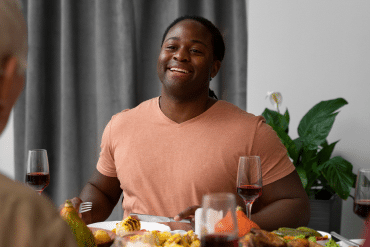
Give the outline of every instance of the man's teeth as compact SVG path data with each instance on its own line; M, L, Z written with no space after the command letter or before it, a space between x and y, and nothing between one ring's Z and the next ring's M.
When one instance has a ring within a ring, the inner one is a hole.
M190 72L188 71L183 69L175 68L171 68L170 71L175 71L183 73L187 73L186 74Z

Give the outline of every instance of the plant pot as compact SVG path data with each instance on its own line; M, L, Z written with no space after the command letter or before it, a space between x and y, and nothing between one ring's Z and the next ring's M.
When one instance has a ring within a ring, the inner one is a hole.
M310 199L311 217L308 226L310 228L330 233L330 231L334 231L340 233L341 223L342 199L338 195L334 195L328 200L324 200Z

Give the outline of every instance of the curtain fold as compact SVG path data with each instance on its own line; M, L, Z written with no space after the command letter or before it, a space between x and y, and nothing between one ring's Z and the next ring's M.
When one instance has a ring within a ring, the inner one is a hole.
M51 1L23 0L25 14L27 18L29 34L29 49L26 87L15 108L15 179L24 181L28 149L45 148L48 152L50 166L51 182L44 193L52 199L56 205L60 205L65 199L77 196L95 168L99 155L101 137L105 126L113 115L125 109L134 107L143 101L159 95L161 86L156 70L156 66L163 33L168 25L176 18L185 14L193 14L200 15L210 20L219 27L225 39L226 53L220 72L211 82L211 87L220 99L224 99L244 109L246 108L246 83L247 43L246 0L98 0L55 0Z

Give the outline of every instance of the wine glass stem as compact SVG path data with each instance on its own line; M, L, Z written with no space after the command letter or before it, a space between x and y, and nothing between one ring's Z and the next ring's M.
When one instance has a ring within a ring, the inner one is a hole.
M251 218L251 213L252 203L246 203L246 215L250 220Z

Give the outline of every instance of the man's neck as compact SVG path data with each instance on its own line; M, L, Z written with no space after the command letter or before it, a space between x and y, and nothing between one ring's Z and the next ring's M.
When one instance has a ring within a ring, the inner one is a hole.
M208 97L199 98L192 100L178 100L164 96L160 96L159 100L159 104L160 108L164 115L165 115L170 119L175 122L180 124L181 123L189 120L200 115L210 108L213 104L217 102L217 100L213 98Z

